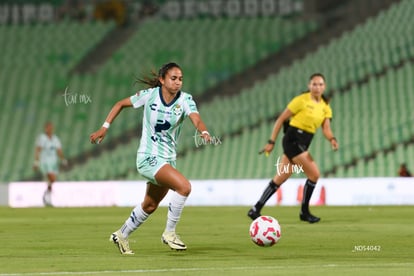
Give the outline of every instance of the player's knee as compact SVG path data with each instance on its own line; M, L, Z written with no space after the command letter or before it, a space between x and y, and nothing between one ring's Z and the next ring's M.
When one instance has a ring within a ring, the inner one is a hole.
M47 177L48 177L49 182L52 183L56 181L56 175L52 173L48 173Z
M309 180L310 180L315 183L317 183L318 179L319 179L320 175L319 171L316 171L312 173L308 176Z
M315 183L317 182L320 176L320 172L317 166L311 166L306 169L305 168L305 173L308 179Z
M180 185L180 187L175 191L179 194L183 196L189 196L191 192L191 186L190 182L187 182Z

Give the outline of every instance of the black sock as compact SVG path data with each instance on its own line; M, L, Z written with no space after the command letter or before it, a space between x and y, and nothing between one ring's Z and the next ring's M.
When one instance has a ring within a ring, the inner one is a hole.
M277 190L279 188L276 183L275 184L272 178L259 200L254 207L256 212L260 212L263 207L267 201Z
M316 185L316 182L312 182L311 180L307 179L303 190L303 195L301 207L302 213L309 213L309 203L313 192Z

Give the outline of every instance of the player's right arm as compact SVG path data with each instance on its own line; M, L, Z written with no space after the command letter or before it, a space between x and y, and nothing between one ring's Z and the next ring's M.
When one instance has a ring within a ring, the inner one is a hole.
M40 146L36 146L35 151L34 159L33 168L34 170L38 170L39 166L39 160L40 156L41 148Z
M268 142L264 147L262 151L262 152L269 153L273 150L274 146L274 143L277 138L279 132L283 125L283 122L290 118L293 114L287 107L280 115L276 120L274 124L270 138Z
M112 108L108 114L105 120L105 124L99 129L91 134L90 137L90 142L94 144L96 143L98 144L103 140L110 125L121 111L122 111L123 108L128 107L132 107L132 103L130 97L128 97L124 99L117 102Z

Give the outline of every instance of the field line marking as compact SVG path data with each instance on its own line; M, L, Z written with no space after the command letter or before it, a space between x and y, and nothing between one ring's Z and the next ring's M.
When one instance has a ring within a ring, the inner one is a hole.
M339 268L372 267L387 267L391 266L396 267L406 266L407 267L414 266L414 263L392 263L388 264L362 264L352 265L336 264L314 265L303 265L291 266L287 265L281 266L263 266L241 267L227 267L205 268L200 267L198 268L182 268L160 269L149 269L127 270L118 270L96 271L71 272L67 271L59 272L42 272L12 273L7 273L5 274L1 273L0 276L24 276L31 275L35 276L48 275L94 275L114 273L147 273L170 272L183 272L210 271L243 270L254 270L258 269L263 270L279 269L284 268L290 269L319 267L334 268Z

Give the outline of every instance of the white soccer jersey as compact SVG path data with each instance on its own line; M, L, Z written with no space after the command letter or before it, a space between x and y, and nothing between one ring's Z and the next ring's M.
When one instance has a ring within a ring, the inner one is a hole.
M172 102L167 105L162 99L160 86L140 91L130 97L131 102L134 108L138 108L144 105L144 114L142 123L143 127L140 145L137 152L159 156L167 160L176 160L176 154L177 141L179 137L183 120L190 114L194 112L198 112L196 105L190 94L180 91Z
M57 164L58 160L57 149L61 149L61 143L59 139L56 135L52 135L51 139L45 133L41 133L43 134L40 134L36 142L36 146L40 147L41 148L40 157L40 163L51 163L56 162Z

